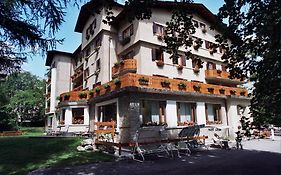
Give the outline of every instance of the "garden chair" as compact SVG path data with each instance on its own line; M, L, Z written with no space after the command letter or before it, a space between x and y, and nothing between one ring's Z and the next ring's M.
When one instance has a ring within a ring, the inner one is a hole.
M158 137L155 137L153 141L144 141L142 137L144 133L144 132L141 127L140 129L136 131L135 135L133 137L133 151L132 149L133 160L139 161L141 162L145 161L145 156L148 155L154 154L158 155L164 153L166 153L169 157L169 151L166 142L161 142L163 141L163 137L162 132L163 134L163 128L158 131L150 131L157 134L158 132ZM140 159L138 157L139 155Z

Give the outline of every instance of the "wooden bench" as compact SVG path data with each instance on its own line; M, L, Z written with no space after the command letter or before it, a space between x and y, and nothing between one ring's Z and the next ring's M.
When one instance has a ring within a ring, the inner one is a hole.
M114 142L115 130L115 122L113 121L109 122L95 122L95 124L96 128L94 132L95 132L96 138L96 143L101 142L99 141L108 142L112 142L110 141Z
M0 136L18 136L23 134L22 131L2 131L4 132L0 132Z

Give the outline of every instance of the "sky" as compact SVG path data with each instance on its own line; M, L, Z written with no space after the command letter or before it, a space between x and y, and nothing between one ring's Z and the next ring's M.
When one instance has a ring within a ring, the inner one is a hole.
M74 32L74 30L76 23L78 17L79 11L78 7L73 7L69 6L65 17L65 21L61 27L59 32L56 34L56 38L60 39L64 38L64 41L62 45L58 44L55 50L63 51L72 53L79 45L81 42L81 34L79 33ZM30 58L29 57L27 62L23 64L22 69L26 71L30 71L33 74L43 79L46 72L47 67L45 65L46 56L39 55L35 55ZM219 9L222 5L224 1L222 0L194 0L195 3L201 3L205 5L212 13L217 14Z

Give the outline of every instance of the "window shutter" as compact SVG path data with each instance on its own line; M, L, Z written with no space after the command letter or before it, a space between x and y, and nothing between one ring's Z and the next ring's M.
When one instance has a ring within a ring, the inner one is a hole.
M213 63L213 69L216 70L216 65L217 64Z
M130 29L130 36L132 36L134 32L133 25L134 24L131 24Z
M156 34L157 27L155 23L153 23L153 34Z
M122 41L123 40L123 36L122 33L119 33L118 36L119 41Z
M207 49L211 48L210 47L210 42L206 40L205 43L206 50Z
M181 56L181 64L182 66L186 66L186 57L185 56Z
M156 59L156 49L153 48L151 51L152 51L152 61L155 61Z

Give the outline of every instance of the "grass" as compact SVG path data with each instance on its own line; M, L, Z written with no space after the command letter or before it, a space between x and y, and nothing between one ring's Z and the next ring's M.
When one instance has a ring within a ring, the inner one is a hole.
M0 175L19 174L26 174L31 171L40 168L50 167L67 166L77 165L82 164L95 162L108 161L112 161L114 157L98 152L80 152L76 151L76 147L80 145L81 139L79 138L58 138L48 139L30 138L27 136L34 135L38 135L40 130L41 129L35 128L26 128L25 135L18 137L0 137Z

